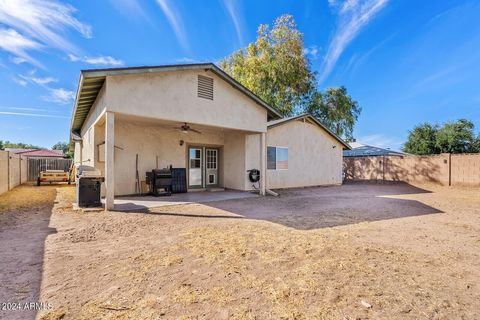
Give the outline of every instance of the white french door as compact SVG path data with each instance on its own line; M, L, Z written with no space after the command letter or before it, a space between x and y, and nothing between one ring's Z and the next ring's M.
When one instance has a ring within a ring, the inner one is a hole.
M201 188L218 186L219 182L219 149L206 147L189 147L188 152L188 164L189 184L189 188Z
M209 186L217 186L218 184L218 149L214 149L209 148L205 149L206 173L205 175L206 179L206 185Z

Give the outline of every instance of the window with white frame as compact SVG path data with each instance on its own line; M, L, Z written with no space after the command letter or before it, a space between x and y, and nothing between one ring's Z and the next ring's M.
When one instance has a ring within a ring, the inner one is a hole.
M288 148L286 147L280 147L268 146L267 149L267 169L272 170L287 170L288 168Z
M217 150L213 149L207 149L206 152L206 159L207 169L217 169Z

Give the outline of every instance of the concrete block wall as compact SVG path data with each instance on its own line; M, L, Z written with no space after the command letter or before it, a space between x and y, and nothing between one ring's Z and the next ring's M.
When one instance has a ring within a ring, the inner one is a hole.
M27 158L19 155L9 153L9 152L0 150L0 194L10 190L23 183L27 182L28 168L28 162Z
M346 157L343 162L345 179L353 181L370 180L378 181L382 180L387 181L400 181L420 183L434 183L447 186L480 186L480 154L439 154L441 155L423 156L382 156L360 157Z
M4 151L0 150L0 194L1 194L9 190L9 152Z

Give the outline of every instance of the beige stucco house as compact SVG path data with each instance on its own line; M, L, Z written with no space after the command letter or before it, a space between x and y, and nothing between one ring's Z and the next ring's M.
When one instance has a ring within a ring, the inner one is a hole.
M212 186L240 190L250 190L254 187L248 178L247 169L259 169L262 177L258 186L261 194L265 194L266 188L281 188L341 183L342 150L350 147L308 114L282 120L279 113L212 63L198 64L110 69L85 70L81 72L71 124L71 140L75 150L75 162L93 166L101 170L105 177L105 201L107 210L113 208L114 196L135 194L136 158L141 180L149 170L171 166L187 169L187 183L189 189L207 189Z

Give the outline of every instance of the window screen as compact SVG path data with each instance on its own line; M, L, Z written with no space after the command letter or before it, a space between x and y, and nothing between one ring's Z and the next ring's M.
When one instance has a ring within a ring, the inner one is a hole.
M267 169L274 170L276 169L276 149L277 148L268 146L267 149Z
M268 146L267 149L267 169L272 170L284 170L288 169L288 148L284 147L274 147Z
M276 150L276 166L277 170L279 170L284 169L282 170L288 169L288 148L282 147L277 147Z

